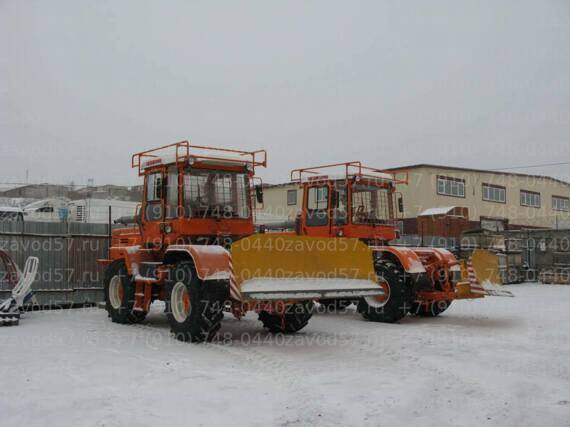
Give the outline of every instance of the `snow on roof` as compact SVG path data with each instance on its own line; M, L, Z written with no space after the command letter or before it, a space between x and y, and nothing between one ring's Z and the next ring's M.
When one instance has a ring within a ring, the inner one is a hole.
M6 206L4 207L0 207L0 211L3 212L22 212L24 211L20 208L18 207Z
M214 153L202 150L193 150L189 155L190 158L194 158L201 162L208 163L228 165L234 165L242 163L244 164L251 163L251 157L246 157L235 154L231 155ZM141 162L141 166L143 169L158 165L166 165L175 163L177 159L176 155L172 153L160 155L154 155L144 158Z
M452 206L450 207L442 207L430 208L425 210L418 215L419 216L425 216L444 215L449 214L455 207L456 206Z

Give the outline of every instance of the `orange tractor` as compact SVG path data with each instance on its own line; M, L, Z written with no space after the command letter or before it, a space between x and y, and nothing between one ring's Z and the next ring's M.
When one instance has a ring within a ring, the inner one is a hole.
M257 312L264 326L272 332L295 332L304 327L311 317L313 301L319 299L380 297L387 287L380 286L373 265L373 250L358 239L260 234L254 234L254 202L262 203L261 186L253 186L255 167L266 167L266 154L264 150L251 152L195 146L185 141L132 155L132 165L144 179L144 194L141 208L133 220L133 226L113 230L108 259L97 260L105 267L104 286L107 312L114 323L137 323L144 319L153 301L163 299L172 331L179 340L197 342L211 340L220 327L224 309L229 309L238 318L250 310ZM410 258L412 271L422 266L413 264L414 258Z
M458 261L450 251L440 248L389 246L388 243L398 238L397 217L403 210L403 201L396 189L396 184L407 184L407 177L399 180L392 174L376 169L364 166L358 161L310 168L296 169L291 172L291 182L298 182L303 191L302 208L294 225L296 235L305 236L356 238L366 243L372 251L375 272L384 291L383 295L363 297L357 301L357 309L366 319L382 322L394 322L411 313L423 316L436 316L445 311L454 299L481 298L482 294L471 289L470 284L461 280L461 269ZM319 302L330 309L343 308L352 303L351 299L324 299ZM293 228L293 224L278 224L275 228ZM340 170L339 176L328 173Z

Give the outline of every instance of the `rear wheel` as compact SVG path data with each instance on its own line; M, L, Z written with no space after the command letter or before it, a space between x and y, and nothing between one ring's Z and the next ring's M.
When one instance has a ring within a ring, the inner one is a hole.
M452 302L451 300L443 300L439 301L434 301L428 304L414 303L412 312L418 316L427 317L435 317L442 313L448 309Z
M264 327L273 333L294 333L305 327L312 315L313 301L304 303L291 305L286 308L285 312L281 314L275 313L270 313L266 311L261 311L259 314L259 320L262 322Z
M380 280L380 285L383 289L385 294L381 296L363 298L359 301L357 309L365 319L377 322L392 323L398 321L407 315L412 307L413 295L413 288L406 280L405 274L399 266L391 261L378 260L375 267L377 276Z
M104 286L106 309L112 321L116 323L125 324L137 323L143 321L146 316L145 311L134 311L135 288L135 284L128 272L123 260L116 260L108 266L105 272L104 282Z
M223 319L224 285L216 282L206 284L197 277L193 264L188 261L182 261L177 263L171 272L171 276L167 286L166 312L171 326L171 331L178 340L182 341L199 342L210 341L221 326L221 320Z

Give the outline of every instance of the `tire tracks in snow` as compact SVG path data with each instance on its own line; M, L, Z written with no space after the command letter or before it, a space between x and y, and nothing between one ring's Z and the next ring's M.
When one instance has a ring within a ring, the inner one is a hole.
M328 414L320 402L314 391L306 386L306 378L310 376L312 372L293 366L283 358L276 355L267 354L248 345L242 347L234 346L233 339L229 344L219 343L206 343L194 344L204 349L208 349L229 356L233 362L237 360L248 364L248 368L256 375L268 376L272 384L276 384L282 388L287 399L287 403L281 405L288 412L292 412L291 416L283 415L274 421L281 425L312 424L317 425L321 423L328 425L344 425L339 419L343 415L340 411L336 414ZM126 326L138 330L156 334L157 330L162 331L151 324L140 323ZM178 342L168 331L168 343L184 346L193 344ZM154 366L157 360L137 355L136 358ZM191 360L177 360L177 363L193 365ZM156 372L150 372L144 376L156 375ZM107 350L115 352L118 350L108 348ZM259 334L265 334L260 329ZM270 333L265 333L267 337Z

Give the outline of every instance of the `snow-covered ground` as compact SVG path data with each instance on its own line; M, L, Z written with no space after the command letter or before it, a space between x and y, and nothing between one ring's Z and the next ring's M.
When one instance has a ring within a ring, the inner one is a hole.
M222 342L205 345L185 344L173 340L159 306L143 325L125 326L111 323L102 309L28 313L18 327L0 328L0 425L121 426L200 425L404 425L441 426L445 425L552 426L570 425L570 286L510 285L517 298L488 298L483 300L455 302L448 312L436 319L409 318L397 325L364 322L356 313L315 315L307 328L295 336L275 337L263 332L254 314L239 322L227 315L222 328Z

